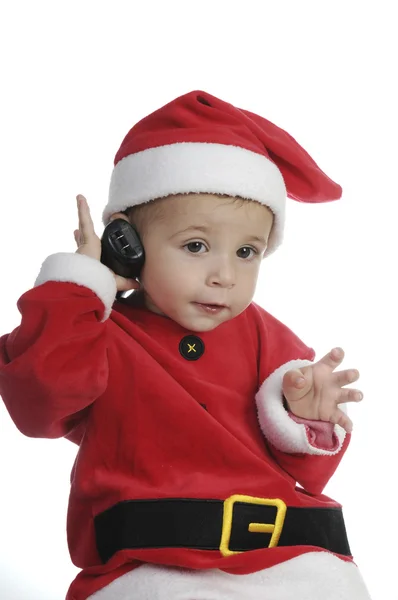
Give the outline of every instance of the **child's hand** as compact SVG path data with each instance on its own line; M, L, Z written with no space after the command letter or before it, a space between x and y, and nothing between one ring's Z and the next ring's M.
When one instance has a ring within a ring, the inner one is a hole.
M289 371L284 375L282 387L283 393L291 412L297 416L305 419L326 421L338 424L349 433L352 431L352 422L348 417L339 407L340 403L361 401L363 396L359 390L349 389L342 387L358 380L359 372L354 369L333 372L341 363L345 355L341 348L335 348L316 363L299 369Z
M76 252L100 261L101 257L101 241L95 232L93 223L87 201L84 196L78 194L77 200L79 223L79 229L74 231L74 237L78 248ZM122 277L113 273L115 277L118 291L126 291L139 288L139 283L135 280Z

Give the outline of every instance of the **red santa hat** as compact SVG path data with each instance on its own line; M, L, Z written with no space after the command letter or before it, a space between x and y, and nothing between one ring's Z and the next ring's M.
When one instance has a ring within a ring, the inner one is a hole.
M330 179L317 165L309 155L288 133L264 118L245 110L240 109L209 94L201 91L193 91L174 100L138 122L126 135L116 155L111 179L108 203L103 213L103 223L107 224L112 214L155 199L175 194L192 193L208 193L235 196L265 204L274 213L274 223L269 240L267 254L271 253L282 241L287 196L299 202L317 203L335 200L341 197L341 187Z

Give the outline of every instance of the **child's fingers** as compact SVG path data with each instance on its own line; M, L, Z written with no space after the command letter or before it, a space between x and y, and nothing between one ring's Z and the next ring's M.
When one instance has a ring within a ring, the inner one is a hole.
M334 413L329 420L333 423L336 424L340 425L347 433L351 433L353 428L353 424L351 420L341 409L337 409Z
M94 226L91 216L90 210L87 201L85 197L79 194L76 199L77 199L78 212L79 222L79 229L82 236L81 241L86 242L90 236L95 235Z
M322 358L318 362L326 365L334 370L338 366L341 364L344 358L344 352L342 348L338 347L333 349Z
M360 402L363 398L363 394L360 390L356 389L348 388L350 389L346 388L340 391L339 400L338 398L338 403L353 402Z
M335 384L341 387L355 382L359 379L360 375L358 370L354 369L349 369L345 370L339 371L332 375Z
M75 240L78 246L76 252L88 256L97 260L101 260L101 240L96 234L87 201L84 196L78 195L76 198L79 218L78 229L74 231Z
M284 374L283 381L283 386L287 388L298 388L300 389L304 387L306 381L301 371L297 370L291 370Z
M125 292L135 289L139 290L140 286L139 282L133 279L125 278L115 274L116 283L118 292L119 291L127 291Z

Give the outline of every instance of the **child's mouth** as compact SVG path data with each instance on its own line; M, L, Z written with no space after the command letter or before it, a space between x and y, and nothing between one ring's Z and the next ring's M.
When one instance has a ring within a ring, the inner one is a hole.
M208 304L194 302L194 303L198 308L203 310L208 313L212 314L216 314L220 312L226 308L226 305Z

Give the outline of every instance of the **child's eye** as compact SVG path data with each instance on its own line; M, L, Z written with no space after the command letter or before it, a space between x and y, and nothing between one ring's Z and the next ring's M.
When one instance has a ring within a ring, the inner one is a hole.
M201 253L206 250L206 248L203 242L195 241L189 243L184 246L189 252L194 253Z
M254 248L245 246L245 247L240 248L237 252L237 256L240 258L245 259L251 258L258 253Z

